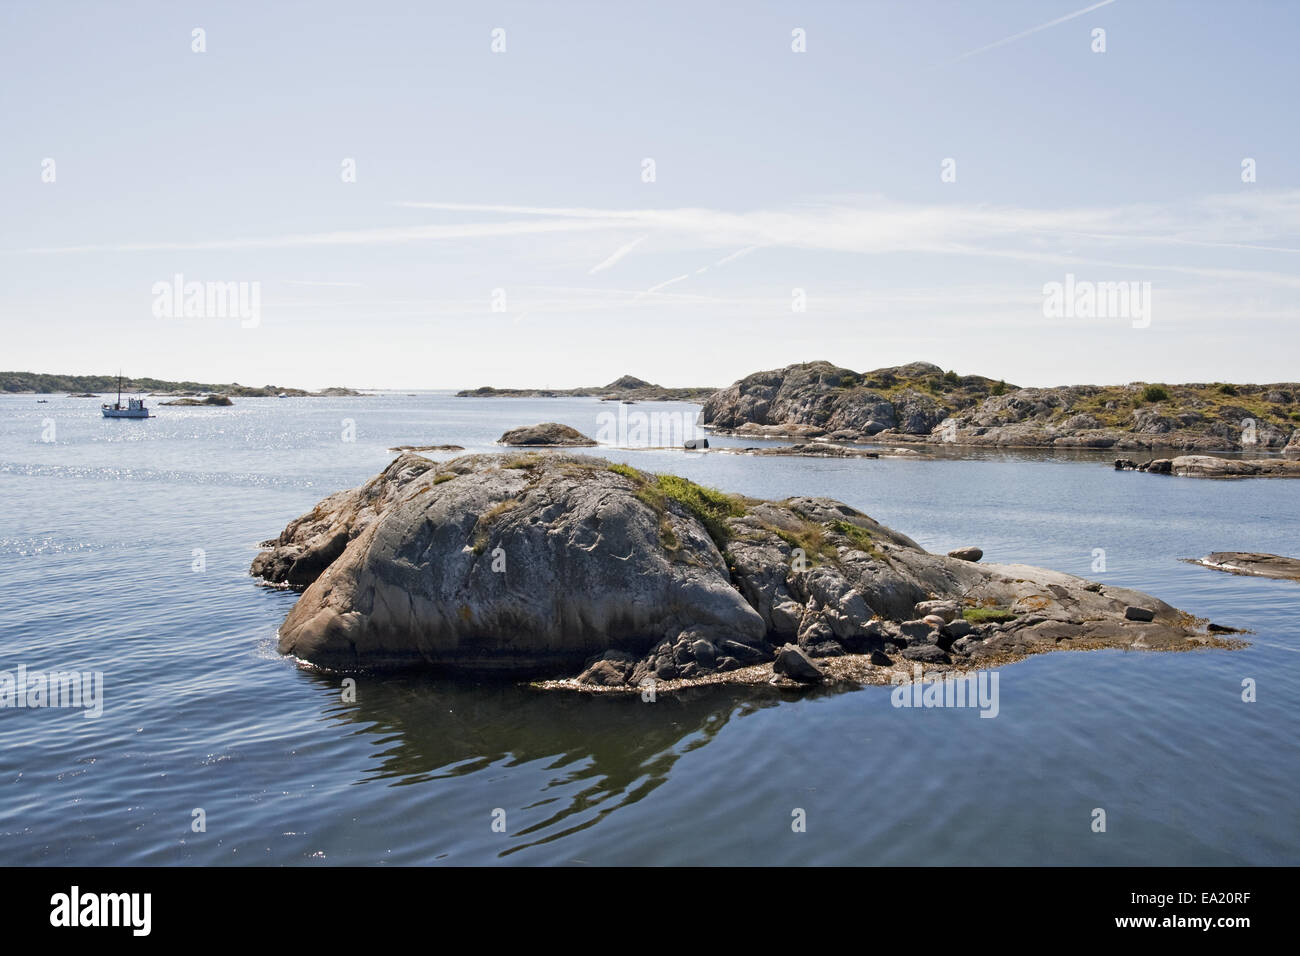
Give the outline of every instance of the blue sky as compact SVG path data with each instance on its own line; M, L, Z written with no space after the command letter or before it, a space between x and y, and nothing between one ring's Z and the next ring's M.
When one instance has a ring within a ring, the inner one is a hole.
M876 3L75 3L7 1L0 9L0 367L313 386L437 387L600 384L626 372L666 384L724 384L755 370L821 357L860 370L918 360L1019 383L1300 380L1300 135L1295 120L1300 4L1115 1L1071 18L1088 0ZM1125 318L1044 317L1042 287L1071 273L1082 281L1151 283L1151 323L1137 328ZM259 283L259 320L156 317L153 286L179 273L188 281ZM1241 182L1244 157L1256 160L1256 182ZM793 29L806 30L806 53L791 51ZM956 160L956 182L940 181L944 159ZM192 52L192 29L205 30L206 52ZM1106 30L1106 52L1092 52L1094 28ZM491 51L493 29L505 29L505 52ZM356 160L356 182L343 182L344 160ZM655 181L643 182L644 159L655 160ZM54 159L55 181L42 182L44 160Z

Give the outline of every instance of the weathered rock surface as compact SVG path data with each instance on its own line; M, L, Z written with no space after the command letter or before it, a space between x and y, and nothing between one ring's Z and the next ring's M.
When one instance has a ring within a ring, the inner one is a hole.
M891 430L910 435L926 435L956 408L974 403L996 386L994 381L977 376L945 380L943 370L923 362L859 373L822 361L755 373L708 397L703 406L702 423L741 436L810 438L828 434L863 439ZM937 393L931 390L931 383L939 382Z
M1300 581L1300 558L1288 557L1267 553L1245 552L1216 552L1199 559L1187 559L1192 563L1213 569L1236 574Z
M919 442L983 446L1138 449L1175 448L1190 451L1291 448L1300 455L1300 384L1234 385L1224 383L1151 386L1140 383L1121 386L1065 386L1049 388L1020 388L980 376L959 376L923 362L859 373L821 361L755 373L707 397L701 417L705 426L738 436L810 438L824 436L845 440ZM1253 435L1255 444L1242 446L1246 435Z
M1114 466L1116 470L1130 470L1183 477L1217 478L1276 477L1300 478L1300 461L1282 458L1268 459L1235 459L1204 455L1176 456L1171 459L1152 459L1139 464L1130 459L1117 459Z
M926 552L910 539L833 499L798 497L776 502L725 495L672 476L653 476L587 455L468 455L440 465L416 455L403 455L361 487L332 495L286 528L253 563L252 572L270 581L306 588L280 630L280 651L338 670L422 667L537 675L580 674L575 686L634 689L644 683L771 679L777 649L790 644L836 679L872 673L887 662L981 667L1056 648L1122 646L1178 649L1211 643L1191 617L1145 594L1022 565L978 564ZM1152 610L1152 621L1124 618L1131 605Z
M399 498L410 484L436 467L434 462L418 455L407 454L398 457L380 474L357 488L338 492L324 499L309 512L291 522L277 538L262 544L272 550L261 552L253 561L251 573L271 583L300 588L308 587L341 554L349 543L368 528L371 522Z
M498 441L499 444L515 446L594 446L598 443L570 426L557 423L542 423L534 425L519 427L505 432Z

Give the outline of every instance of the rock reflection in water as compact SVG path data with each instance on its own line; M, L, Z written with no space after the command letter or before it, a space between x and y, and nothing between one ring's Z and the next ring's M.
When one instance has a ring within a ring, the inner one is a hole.
M548 759L547 769L557 773L546 789L557 792L520 809L531 809L553 801L559 804L547 818L511 834L531 838L502 852L501 857L588 828L610 813L638 802L664 783L681 755L707 745L732 720L778 705L784 700L842 693L834 690L783 691L769 687L707 686L658 695L653 702L628 693L584 694L542 690L506 681L458 681L414 675L356 675L356 703L340 703L342 677L304 670L335 701L324 711L326 719L357 724L359 732L378 737L377 763L365 779L390 781L389 786L420 784Z

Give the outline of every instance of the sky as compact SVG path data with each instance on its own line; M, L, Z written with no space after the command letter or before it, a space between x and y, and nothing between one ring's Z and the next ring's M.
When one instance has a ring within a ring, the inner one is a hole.
M0 369L311 387L564 387L605 383L626 373L666 385L724 385L752 372L820 358L860 371L918 360L1020 384L1300 380L1300 57L1300 4L1249 0L998 0L994 2L538 2L88 3L5 0L0 5ZM1129 309L1046 308L1047 288L1132 282ZM206 292L236 282L248 309L232 315Z

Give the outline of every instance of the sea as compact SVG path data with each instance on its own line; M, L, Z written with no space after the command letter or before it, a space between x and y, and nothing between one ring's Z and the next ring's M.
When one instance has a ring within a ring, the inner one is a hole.
M359 675L354 686L277 654L276 632L298 595L259 584L247 571L259 545L327 495L378 474L400 445L456 444L480 453L510 427L555 420L596 436L617 406L587 398L459 398L449 392L384 392L351 398L236 398L233 408L159 407L149 421L103 420L96 399L24 395L0 396L0 697L6 675L75 671L98 689L93 706L0 706L0 858L8 865L821 865L1300 864L1300 583L1230 575L1185 562L1220 549L1300 554L1300 483L1281 480L1208 481L1113 471L1113 453L948 449L926 460L785 458L618 447L624 434L585 452L754 497L833 496L935 551L978 545L988 561L1030 563L1148 592L1199 617L1246 630L1247 648L1169 653L1123 650L1047 653L999 669L997 716L969 707L902 707L890 686L847 691L717 687L654 695L576 695L500 679ZM622 412L696 417L698 405L642 402ZM712 445L761 444L713 436Z

